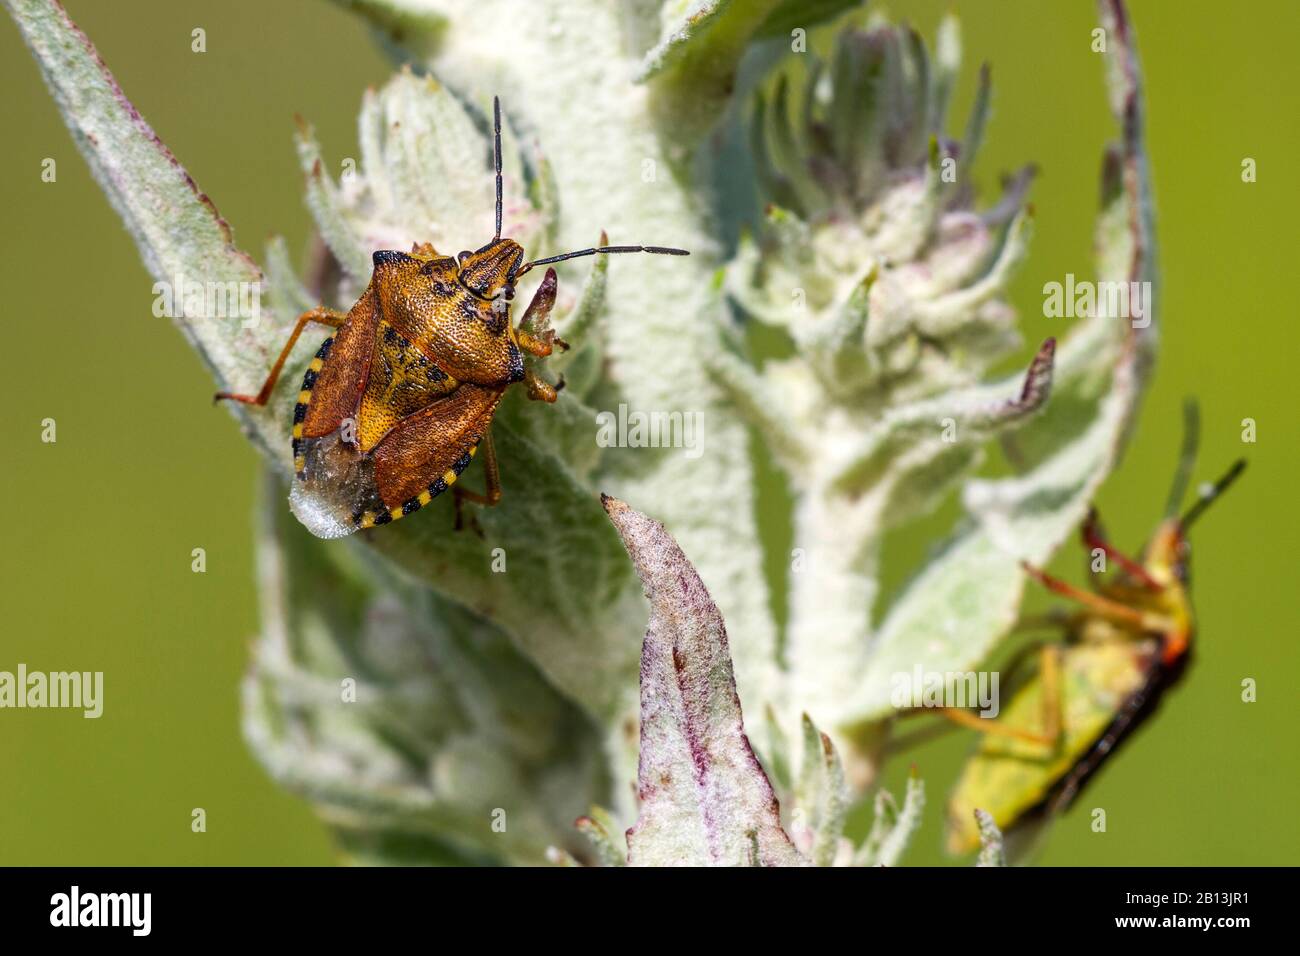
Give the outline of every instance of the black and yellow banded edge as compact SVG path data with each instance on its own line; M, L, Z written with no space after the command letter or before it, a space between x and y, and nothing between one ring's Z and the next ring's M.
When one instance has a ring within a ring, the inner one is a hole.
M386 511L369 510L356 512L351 519L353 524L363 529L396 521L418 510L451 487L471 462L477 451L478 441L453 462L453 466L418 495L409 499L401 505Z
M325 361L328 357L334 339L331 335L323 343L305 373L294 410L292 436L292 448L295 474L298 480L305 480L305 457L303 453L303 437L304 423L312 391Z

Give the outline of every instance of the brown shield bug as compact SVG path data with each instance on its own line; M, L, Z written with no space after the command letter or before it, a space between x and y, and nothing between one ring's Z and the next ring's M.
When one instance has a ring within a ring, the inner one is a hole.
M556 273L549 268L518 326L510 320L516 280L535 267L582 256L639 252L688 256L686 250L651 246L599 246L527 262L521 245L502 235L502 166L500 105L494 97L495 235L484 247L452 257L441 255L428 243L415 245L410 253L382 249L373 253L373 272L365 292L347 313L320 306L301 315L258 394L218 393L216 397L260 406L268 403L289 354L307 323L321 323L337 330L320 346L304 377L295 408L292 441L295 477L290 501L293 512L312 533L329 539L393 521L415 512L451 487L482 447L485 467L485 493L454 488L459 528L461 500L494 506L502 494L490 430L494 414L507 388L523 381L530 399L555 403L558 390L524 364L523 352L542 358L567 345L542 329L556 298Z

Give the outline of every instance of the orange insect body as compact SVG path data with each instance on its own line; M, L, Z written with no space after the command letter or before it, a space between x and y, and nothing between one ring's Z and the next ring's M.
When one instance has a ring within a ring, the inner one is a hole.
M296 478L290 503L295 513L317 536L335 537L409 515L449 488L472 460L507 387L526 378L518 332L494 299L505 292L507 271L522 262L522 249L511 240L501 240L459 262L427 247L408 253L376 251L371 283L335 335L326 341L305 376L294 415L293 449ZM534 355L551 354L551 337L525 340ZM553 302L554 272L550 269L538 295Z
M332 324L338 331L323 343L304 376L294 413L292 439L295 479L290 499L293 513L318 537L334 538L412 514L453 485L481 448L485 450L486 494L456 489L458 512L461 498L492 506L500 499L500 489L489 429L506 388L522 380L531 399L554 403L558 390L525 365L524 354L547 357L555 345L568 348L545 327L556 296L556 273L549 267L518 327L510 321L516 280L534 266L585 255L632 252L686 255L685 250L639 246L602 246L526 263L519 243L501 237L500 105L495 103L496 235L482 248L453 257L441 255L429 244L417 245L408 253L381 249L373 254L373 273L366 290L346 315L322 307L303 314L259 394L218 393L218 397L264 406L305 323Z

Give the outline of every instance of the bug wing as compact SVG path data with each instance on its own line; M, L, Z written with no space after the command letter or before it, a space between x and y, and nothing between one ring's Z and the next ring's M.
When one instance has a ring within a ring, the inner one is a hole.
M355 414L358 402L367 387L379 324L381 320L373 289L369 287L349 312L347 320L336 334L327 338L305 375L294 417L295 460L300 450L297 445L300 440L326 436L337 429L343 420Z
M956 854L976 849L980 843L973 813L976 808L989 812L1004 832L1045 801L1056 786L1102 735L1124 701L1144 685L1154 645L1149 641L1116 640L1098 644L1085 644L1068 647L1063 654L1061 692L1062 744L1054 751L1037 742L985 734L964 767L949 800L947 838L949 852ZM1042 731L1042 681L1036 674L1003 708L997 719L1003 724L1037 733Z
M299 521L315 536L329 539L343 537L359 529L359 524L351 519L358 509L365 510L366 504L376 500L372 458L344 440L340 429L306 443L300 467L291 486L290 508Z
M490 423L504 390L461 384L450 393L396 423L373 449L364 452L356 443L346 440L342 428L312 441L305 451L305 467L293 486L289 503L295 515L315 536L327 538L342 537L357 530L396 520L417 510L451 486L469 464Z
M447 489L468 466L479 443L488 428L505 389L462 383L453 393L406 419L387 436L374 451L376 485L384 502L392 511L417 501L411 511L426 503L428 499L420 500L423 492L434 498Z

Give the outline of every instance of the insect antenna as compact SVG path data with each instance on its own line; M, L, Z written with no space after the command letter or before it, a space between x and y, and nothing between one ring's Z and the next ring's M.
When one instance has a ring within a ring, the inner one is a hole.
M599 254L632 253L642 252L647 253L680 256L690 255L689 251L677 248L667 247L631 245L607 246L596 247L570 252L525 263L517 270L516 277L522 275L535 266L549 264L575 258Z
M1178 513L1190 482L1198 451L1200 430L1199 407L1195 399L1190 397L1184 400L1183 415L1184 425L1182 446L1167 500L1164 514L1166 518L1171 518Z
M1245 459L1238 459L1223 476L1211 485L1201 490L1198 499L1188 510L1180 520L1180 527L1184 533L1204 512L1240 475L1244 470L1247 464Z
M495 176L495 231L493 241L501 239L503 212L502 150L501 141L501 115L499 97L494 96L494 154Z

